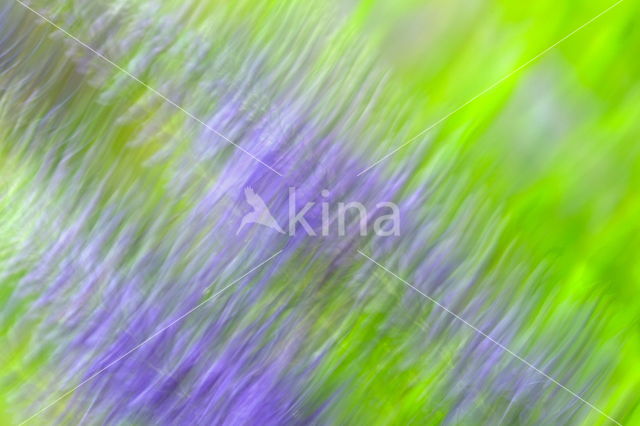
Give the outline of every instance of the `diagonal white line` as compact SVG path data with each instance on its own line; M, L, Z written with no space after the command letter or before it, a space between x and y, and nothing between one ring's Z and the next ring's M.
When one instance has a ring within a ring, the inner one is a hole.
M494 344L526 365L576 398L614 423L621 426L620 423L602 411L576 393L566 387L555 379L536 367L525 359L509 349L458 315L443 305L391 271L361 251L357 250L359 254L399 280L439 307Z
M131 73L85 43L65 30L49 19L20 0L14 0L19 4L30 11L67 36L85 48L94 53L94 54L146 88L168 103L176 108L185 114L190 118L204 126L207 129L223 139L267 168L278 176L283 177L283 175L248 151L231 140L179 105L157 90L147 84Z
M160 329L124 354L101 369L71 389L64 393L56 399L25 420L21 422L18 426L25 424L63 399L74 392L79 388L96 377L115 364L122 360L157 336L201 307L209 301L216 297L229 288L254 271L262 266L281 253L284 250L280 250L274 254L214 294L206 299L184 314L180 316L164 327Z
M619 0L571 32L518 67L473 97L468 100L457 108L447 114L419 133L378 160L365 169L358 173L356 176L360 176L386 159L416 140L418 138L449 118L472 103L476 100L492 90L517 73L578 32L623 2L625 0Z

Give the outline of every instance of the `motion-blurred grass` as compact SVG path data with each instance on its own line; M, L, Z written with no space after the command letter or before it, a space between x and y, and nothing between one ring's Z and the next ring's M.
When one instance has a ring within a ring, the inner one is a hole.
M600 380L585 399L624 424L640 424L638 404L640 350L638 233L640 168L639 121L638 3L627 0L375 167L388 178L413 164L406 191L424 189L433 195L415 217L438 212L434 235L445 239L449 228L464 228L451 244L479 283L473 291L487 296L485 309L532 301L513 343L529 354L538 346L557 342L540 361L576 378L565 385L578 393L595 376ZM215 87L236 88L246 97L238 101L248 116L261 114L275 98L280 102L310 99L309 116L321 123L352 114L349 101L357 105L361 89L374 100L362 126L380 139L359 141L356 133L341 136L366 167L448 114L610 6L611 1L509 2L384 0L314 4L305 1L225 2L199 0L190 2L127 2L35 1L30 4L84 42L105 47L105 55L149 84L200 116L209 116L229 102ZM4 47L24 38L18 51L4 51L22 59L2 63L0 121L2 198L0 202L2 262L16 259L11 249L33 239L40 218L61 205L82 204L84 188L100 184L105 208L110 200L126 203L120 195L143 188L134 210L140 218L153 217L162 208L176 222L187 217L192 187L182 193L173 185L189 142L201 137L202 129L170 105L20 7L8 0L2 6L8 14ZM336 334L335 316L343 314L346 337L329 348L308 386L316 405L328 400L327 420L348 424L457 423L448 413L456 404L435 400L446 391L442 378L473 333L436 336L437 350L416 353L418 336L430 328L422 316L404 318L394 310L402 284L379 272L368 271L386 290L371 300L373 307L351 315L340 288L323 290L318 307L311 309L309 335L319 346ZM0 332L12 341L2 352L0 412L27 414L32 400L15 410L16 386L24 381L39 387L55 380L56 368L48 369L50 351L37 340L39 319L31 320L32 336L23 325L17 337L14 330L31 301L27 299L3 312ZM65 178L77 195L48 191L59 156L74 152L64 165L83 179ZM16 292L17 277L3 274L0 302ZM501 407L493 400L478 412L501 413L510 407L508 398ZM64 124L45 121L48 110L64 109ZM587 407L586 424L606 424L606 418ZM253 62L260 63L261 84L251 87ZM220 168L193 168L215 182ZM223 164L234 148L226 146L214 165ZM99 18L117 10L115 21L101 22ZM73 136L78 129L90 137L78 142ZM34 259L44 254L45 247L33 247ZM347 388L346 396L331 397L338 388ZM474 423L473 416L462 416L460 423ZM17 416L6 414L5 423L15 423ZM565 352L563 344L579 346ZM142 62L154 50L153 60ZM435 413L423 407L440 407Z

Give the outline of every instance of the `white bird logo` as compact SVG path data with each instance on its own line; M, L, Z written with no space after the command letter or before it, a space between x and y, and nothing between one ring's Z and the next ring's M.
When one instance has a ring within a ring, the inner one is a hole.
M239 228L236 235L238 235L245 224L257 223L268 227L280 233L284 234L284 232L272 215L264 202L260 196L256 194L252 188L246 187L244 190L245 197L248 204L253 208L252 212L248 213L243 217Z

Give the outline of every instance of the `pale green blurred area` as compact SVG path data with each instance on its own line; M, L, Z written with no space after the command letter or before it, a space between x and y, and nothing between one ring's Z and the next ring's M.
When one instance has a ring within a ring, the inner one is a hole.
M590 401L626 424L640 424L637 396L640 389L640 331L638 327L640 286L639 238L640 132L640 64L637 58L640 34L637 22L640 3L625 1L453 116L387 160L398 167L418 150L420 144L431 144L435 153L439 147L454 145L463 158L457 165L458 172L471 175L470 192L483 188L485 196L493 202L508 226L503 239L504 248L515 239L529 264L550 262L552 274L545 284L549 304L562 311L564 305L596 304L602 327L597 339L603 346L614 339L617 343L606 351L616 353L615 373L598 401ZM566 1L500 2L369 2L362 6L359 23L377 42L393 76L394 102L399 108L410 103L405 113L408 139L469 100L613 4L609 1L585 2ZM605 421L596 414L591 419L596 423ZM378 157L391 150L385 145Z
M513 254L506 264L526 268L531 274L544 264L550 271L538 290L549 296L540 315L563 319L569 329L580 325L572 320L582 306L592 308L601 322L592 353L614 356L613 374L591 402L625 424L640 424L638 397L640 390L640 304L639 219L640 113L640 63L637 58L640 37L638 1L626 0L615 8L376 167L394 170L419 155L424 166L441 161L451 165L447 182L457 182L450 211L467 208L461 201L468 195L481 196L484 207L477 220L489 227L498 215L504 230L497 238L498 251ZM332 32L315 66L319 69L350 59L354 44L388 74L372 125L387 124L389 137L369 153L371 163L438 121L611 5L613 1L555 1L509 2L384 0L319 4L299 1L285 7L282 2L242 2L227 13L225 2L202 1L199 10L186 21L189 32L215 36L206 17L218 16L221 21L242 22L245 16L252 16L246 38L260 44L283 39L283 52L298 39L297 27L274 25L274 17L286 10L290 21L320 29L329 23L310 17L336 13ZM141 172L160 182L163 171L139 166L161 148L162 132L157 132L158 143L133 150L126 163L117 166L114 176L119 185ZM11 186L0 204L5 221L1 233L19 241L30 229L21 214L30 201L11 198ZM0 182L11 178L17 186L34 174L33 164L7 156L3 160ZM156 88L172 73L178 74L190 52L170 52L161 64L168 75L149 75L147 81ZM128 134L113 135L96 122L96 133L109 142L105 163L119 158ZM391 422L423 396L417 390L398 403L392 399L378 418ZM181 9L179 2L134 2L132 7L149 8L149 14ZM33 2L52 16L65 16L64 2ZM79 21L65 28L82 38L89 37L91 23ZM428 389L446 366L446 359L434 362L432 375L424 380L423 389ZM403 378L391 377L376 388L383 399L392 378L399 393L403 390ZM163 132L177 132L185 119L176 115L162 127ZM115 86L126 77L107 71L105 81ZM118 104L112 109L105 107L104 116L114 120L121 108ZM126 102L141 100L144 90L130 92ZM366 340L367 329L355 330L353 341ZM368 360L371 364L383 359L387 352L381 350ZM589 423L604 424L606 419L594 412ZM145 112L149 117L161 108L153 103ZM126 50L117 61L129 68ZM423 176L418 173L411 185L419 188ZM348 84L351 75L335 85ZM505 279L500 285L519 285ZM482 229L473 233L481 241ZM284 55L273 54L274 63ZM355 402L369 395L355 395Z

